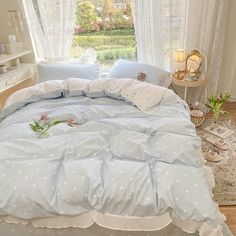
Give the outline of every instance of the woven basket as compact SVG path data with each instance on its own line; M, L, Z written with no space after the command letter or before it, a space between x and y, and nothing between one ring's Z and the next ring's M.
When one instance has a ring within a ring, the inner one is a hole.
M192 114L195 112L192 112L191 110L191 120L193 124L197 127L198 127L204 122L205 118L205 114L204 112L202 116ZM197 111L202 112L199 110L193 110L196 111L195 114L196 113L198 112Z

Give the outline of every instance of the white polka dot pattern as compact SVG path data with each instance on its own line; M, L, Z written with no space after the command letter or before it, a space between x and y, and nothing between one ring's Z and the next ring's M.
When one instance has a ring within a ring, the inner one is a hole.
M65 215L76 216L91 213L86 219L86 225L95 219L107 223L102 217L113 215L120 217L120 222L127 217L135 217L142 220L138 227L157 227L159 220L147 225L143 222L151 222L150 217L154 217L167 214L167 218L162 222L162 226L173 220L178 223L178 219L188 227L192 221L207 225L207 230L218 229L222 221L216 205L212 199L211 187L209 179L210 173L204 168L200 150L201 143L187 112L174 94L160 87L128 79L121 82L107 79L102 82L95 82L89 91L108 91L115 96L117 94L123 99L129 100L137 106L149 110L144 112L131 104L121 100L104 97L92 98L85 96L76 96L57 99L45 99L25 106L9 116L0 123L0 194L0 212L0 219L7 215L27 221L33 218L44 218L53 219ZM78 123L78 127L71 127L64 123L55 126L49 132L49 136L45 138L40 138L29 128L29 123L40 118L42 114L46 114L51 118L57 118L66 119L72 116ZM127 226L127 221L121 225L115 220L109 223L118 228ZM91 82L83 81L84 90L89 88ZM195 225L195 229L200 229L202 225ZM73 82L78 84L82 83L79 79ZM143 93L147 99L142 99ZM41 84L38 88L45 87ZM62 88L60 83L57 88Z

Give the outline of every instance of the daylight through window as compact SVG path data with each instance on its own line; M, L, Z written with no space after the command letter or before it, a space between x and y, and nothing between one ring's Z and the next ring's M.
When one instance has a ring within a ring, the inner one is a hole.
M76 14L77 14L72 50L72 56L78 58L85 54L87 48L92 48L96 51L97 57L97 61L102 65L103 69L109 68L118 58L123 58L131 60L136 60L136 45L134 27L131 9L131 0L79 0L78 2Z

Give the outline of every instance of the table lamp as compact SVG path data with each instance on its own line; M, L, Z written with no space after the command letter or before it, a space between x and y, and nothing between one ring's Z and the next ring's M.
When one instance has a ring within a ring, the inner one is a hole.
M174 52L174 62L177 62L179 64L185 62L186 56L185 55L185 51L182 49L178 49L178 50Z
M185 72L185 63L186 57L184 49L179 49L175 51L174 54L173 60L175 64L173 65L178 65L173 67L176 68L178 69L175 69L174 77L177 79L181 79L184 76Z

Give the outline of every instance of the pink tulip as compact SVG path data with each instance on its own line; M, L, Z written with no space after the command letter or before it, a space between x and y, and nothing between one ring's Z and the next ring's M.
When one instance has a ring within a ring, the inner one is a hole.
M48 114L44 114L40 116L42 117L39 119L44 121L49 120L48 116L46 115Z
M69 126L74 126L78 125L78 124L75 119L71 118L68 118L67 122Z

